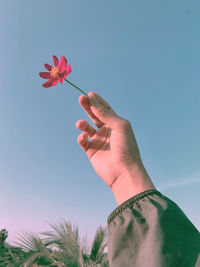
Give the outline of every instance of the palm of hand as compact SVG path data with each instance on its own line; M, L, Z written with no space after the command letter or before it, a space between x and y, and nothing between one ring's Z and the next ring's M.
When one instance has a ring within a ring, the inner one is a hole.
M110 187L117 178L123 173L128 170L129 166L133 167L135 162L134 157L135 152L131 143L134 140L127 138L127 136L124 129L124 132L117 131L109 129L109 134L107 138L102 147L97 150L90 160L91 163L97 173Z

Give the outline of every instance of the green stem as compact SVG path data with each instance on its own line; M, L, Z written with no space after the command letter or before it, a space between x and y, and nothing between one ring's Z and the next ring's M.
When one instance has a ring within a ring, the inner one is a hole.
M75 85L66 79L64 80L73 86L81 92L86 95L87 95L87 94Z

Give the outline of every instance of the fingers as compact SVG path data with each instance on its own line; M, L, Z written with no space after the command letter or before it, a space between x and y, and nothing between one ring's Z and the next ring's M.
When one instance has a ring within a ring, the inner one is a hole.
M79 120L76 122L76 126L78 129L83 131L86 132L89 137L93 137L96 132L96 131L87 121L83 120Z
M88 137L87 133L84 132L80 134L77 139L77 142L81 147L84 151L85 152L87 152L88 148L89 148L90 142L88 139Z
M95 125L99 128L103 126L105 124L97 118L92 111L90 107L91 107L90 101L89 100L89 96L83 95L82 94L79 98L79 103L87 114L92 120Z
M121 127L124 125L126 120L116 114L115 112L108 103L108 102L104 100L101 96L94 92L89 92L88 96L82 94L79 98L79 102L80 104L88 115L92 120L97 127L100 128L104 125L106 125L114 130L119 131L120 131ZM96 102L92 101L92 98L93 94L97 98L99 103L94 103Z
M108 109L113 111L113 110L106 100L105 100L98 94L94 92L90 92L89 95L90 96L95 95L100 103L106 107Z
M96 96L103 108L104 106L105 110L105 111L109 111L111 115L111 112L113 116L118 116L112 108L108 103L107 101L103 99L100 95L94 92L89 92L88 96L85 95L81 95L79 98L79 103L87 114L92 120L95 125L99 128L103 126L105 123L102 121L92 112L91 107L91 103L90 98L94 95Z

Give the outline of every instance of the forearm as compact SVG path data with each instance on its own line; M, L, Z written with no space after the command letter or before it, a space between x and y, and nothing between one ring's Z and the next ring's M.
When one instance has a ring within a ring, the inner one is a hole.
M118 177L111 187L111 189L115 197L116 201L118 205L122 204L125 201L134 196L147 190L154 189L155 189L155 187L144 167L143 165L138 165L136 166L135 166L131 169L129 169Z

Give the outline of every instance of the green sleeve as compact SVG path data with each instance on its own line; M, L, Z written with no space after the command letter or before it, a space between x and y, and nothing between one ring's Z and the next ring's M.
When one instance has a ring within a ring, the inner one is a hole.
M172 201L156 190L148 190L133 197L124 202L113 211L108 218L108 250L109 266L112 267L195 267L200 267L200 233L194 226L179 207Z

